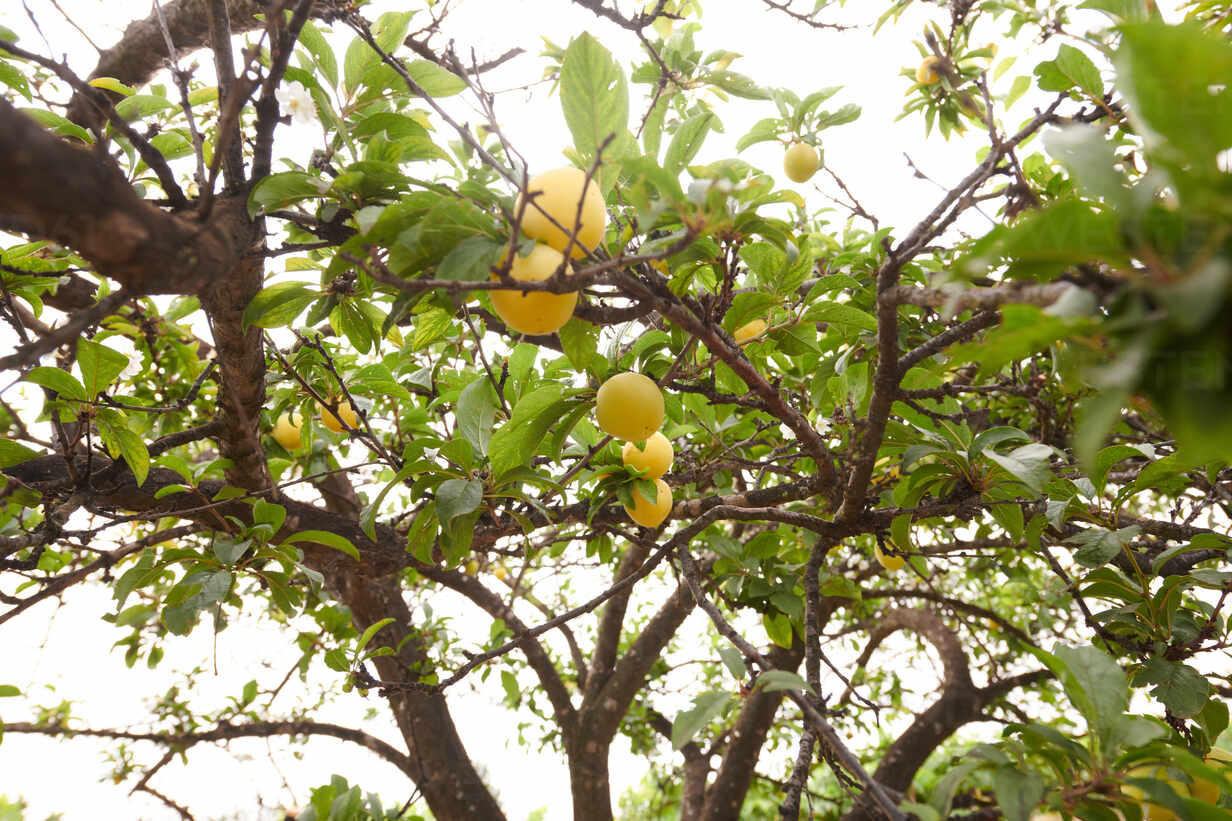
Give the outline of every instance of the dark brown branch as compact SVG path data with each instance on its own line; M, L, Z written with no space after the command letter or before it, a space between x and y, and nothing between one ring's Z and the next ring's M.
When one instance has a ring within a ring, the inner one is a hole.
M91 262L99 272L118 281L133 295L164 293L195 294L208 284L226 276L247 247L246 229L249 223L243 198L226 201L226 206L206 224L167 213L140 198L110 158L60 139L5 101L0 99L0 178L6 181L0 189L0 228L55 241L74 249Z
M260 721L242 724L223 724L211 730L183 733L137 732L103 729L73 729L56 725L44 725L21 722L6 723L5 732L62 737L90 737L114 740L152 742L181 751L202 743L210 743L245 738L266 738L280 736L328 736L360 745L392 764L409 776L413 774L414 768L408 756L381 739L359 730L330 723L301 720L297 721Z
M220 110L236 110L236 95L240 93L240 86L237 81L227 0L204 0L209 30L209 42L213 52L218 85ZM239 117L220 117L218 145L225 184L228 190L235 190L243 181L243 161ZM280 14L279 4L275 4L273 14Z
M76 313L67 323L48 334L26 344L19 346L15 352L5 357L0 357L0 370L23 368L36 364L41 356L75 340L82 331L114 313L116 309L132 298L131 293L121 290L108 296L88 310Z
M931 338L903 355L898 362L897 371L900 375L906 373L910 368L951 345L971 338L983 330L999 323L1000 317L996 311L984 311L964 322L954 326Z
M0 41L2 49L49 69L71 86L82 99L91 98L96 103L111 126L127 140L156 175L171 206L175 209L187 207L188 202L165 158L146 138L136 132L117 112L105 95L89 86L66 66L25 50L5 41Z
M528 627L502 598L490 590L477 579L465 573L424 565L417 565L416 569L427 578L453 590L464 596L494 619L502 619L511 631L522 638L518 646L525 656L553 707L555 719L565 732L571 732L575 728L576 714L569 693L562 680L557 669L541 643L535 640Z
M915 226L905 239L888 253L877 274L877 343L878 359L867 416L862 420L859 438L854 447L851 467L836 521L845 521L856 518L864 507L873 466L878 454L902 374L898 366L898 302L894 299L901 269L947 228L972 202L970 195L994 174L998 164L1009 151L1052 121L1063 98L1059 96L1049 108L1037 115L1008 140L994 145L983 161L941 199L938 205Z
M1081 290L1070 282L1043 283L1016 283L995 287L971 287L933 288L897 286L890 291L889 298L898 303L941 309L951 315L973 309L988 311L1006 304L1027 304L1045 307L1052 305L1072 290Z
M123 559L152 545L181 538L200 531L200 525L187 525L156 532L107 552L93 562L76 570L47 579L41 589L16 603L11 609L0 614L0 626L44 599L55 596L97 572L110 568Z

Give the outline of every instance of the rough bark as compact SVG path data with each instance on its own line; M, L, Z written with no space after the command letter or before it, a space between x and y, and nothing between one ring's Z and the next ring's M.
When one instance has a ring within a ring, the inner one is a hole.
M399 690L386 695L408 749L409 756L416 771L413 778L436 818L482 821L504 821L505 815L477 772L459 737L442 694ZM399 648L396 654L377 657L373 662L382 681L413 683L419 680L418 671L426 669L427 656L419 634L412 627L411 615L396 577L373 578L364 573L343 573L330 580L338 596L351 610L357 628L362 630L382 619L391 617L395 620L376 633L373 645Z
M168 56L164 36L156 14L152 11L146 18L130 22L117 44L102 51L97 64L90 77L111 77L131 86L144 86L163 65ZM208 0L174 0L161 6L172 42L181 54L198 50L209 42L210 29L208 13ZM230 28L233 34L255 30L264 24L256 15L265 13L268 4L263 0L228 0L227 5ZM327 20L336 17L344 4L325 0L319 0L314 5L313 16ZM70 105L68 117L75 122L84 123L91 121L90 106L85 101L75 98Z
M579 709L574 731L565 734L575 818L608 821L613 818L609 777L609 748L633 700L644 684L651 667L693 608L694 603L686 585L680 584L616 663L602 686L591 688Z
M194 294L218 281L227 279L252 242L252 223L248 218L243 197L222 200L204 224L188 217L171 214L140 198L109 156L98 151L61 139L0 98L0 212L0 229L21 232L35 239L50 239L73 249L91 262L99 273L114 279L135 295L167 293Z
M698 818L702 821L737 821L755 772L758 759L774 717L784 697L781 691L769 692L759 689L747 698L730 733L728 743L721 763L713 781L706 791L705 801ZM804 657L804 644L796 640L791 649L776 647L767 655L776 668L795 671Z
M982 717L987 706L1017 688L1041 681L1051 675L1046 671L1038 671L998 681L981 688L974 685L970 676L968 660L957 635L935 614L925 610L900 608L887 611L881 615L859 662L862 667L880 643L899 629L912 630L925 638L937 649L944 671L940 697L915 719L912 723L890 746L872 776L885 787L903 793L910 787L915 775L933 751L961 727ZM843 817L841 821L873 821L881 816L872 804L863 794Z
M259 222L250 226L251 253L240 261L227 276L210 284L200 298L212 329L220 376L219 415L223 424L223 430L217 440L222 454L233 462L226 475L231 484L251 490L269 487L270 478L260 439L260 413L265 400L265 361L260 329L254 326L245 328L242 320L245 307L262 288L263 258L259 252L264 245Z

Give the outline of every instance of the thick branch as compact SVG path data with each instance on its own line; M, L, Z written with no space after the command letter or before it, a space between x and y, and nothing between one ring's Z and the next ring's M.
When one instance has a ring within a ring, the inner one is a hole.
M73 248L92 263L99 272L116 280L134 295L162 293L194 294L210 283L226 277L249 244L249 224L243 199L228 200L206 224L167 213L141 199L108 156L60 139L5 101L0 99L0 180L0 228L54 241Z

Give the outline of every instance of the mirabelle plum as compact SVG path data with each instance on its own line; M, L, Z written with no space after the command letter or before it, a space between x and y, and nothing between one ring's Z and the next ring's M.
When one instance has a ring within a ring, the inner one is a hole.
M784 171L788 178L794 182L801 183L808 181L820 167L820 157L816 149L811 145L801 142L796 142L789 147L784 156Z
M900 570L905 566L906 562L905 558L901 556L888 554L883 551L879 543L874 546L874 554L876 559L884 569L893 572Z
M940 81L941 75L936 66L942 61L938 56L927 56L917 68L916 77L918 83L924 85L930 85L935 84Z
M1129 774L1133 776L1154 778L1166 781L1181 797L1191 797L1210 804L1216 804L1220 795L1218 784L1199 778L1188 785L1168 776L1166 767L1151 767L1145 766L1132 769ZM1141 802L1143 821L1177 821L1177 815L1170 810L1144 801L1144 795L1141 790L1131 785L1125 785L1122 791ZM1232 764L1232 753L1217 747L1212 747L1205 759L1205 763L1213 767L1227 770Z
M738 343L742 343L754 339L764 333L768 327L768 323L763 319L759 318L753 320L734 331L733 336Z
M670 514L672 507L672 497L671 488L661 479L656 478L657 497L654 502L647 501L638 490L634 488L634 508L624 508L632 520L638 524L648 528L654 528L661 524Z
M576 232L576 239L570 252L572 259L582 257L596 247L602 238L607 219L607 214L601 190L593 179L587 182L585 171L572 167L564 167L542 173L529 180L527 190L535 196L523 213L521 229L527 236L541 241L562 253L570 241L570 233ZM522 197L514 211L521 210ZM567 229L568 233L552 221ZM579 202L581 206L579 224Z
M611 377L600 386L597 396L596 414L599 427L607 433L617 438L632 442L645 441L662 426L665 410L662 394L657 384L649 378L639 373L625 372Z
M348 400L339 401L335 398L330 401L337 404L337 412L332 411L325 405L318 401L317 408L324 425L328 430L337 433L358 427L358 417Z
M669 470L673 461L674 451L671 442L660 432L656 431L650 438L645 441L643 448L638 448L634 442L625 443L622 453L624 465L647 471L650 477L659 478Z
M530 291L502 290L492 290L489 295L495 311L509 328L522 334L540 335L553 333L565 325L573 313L578 297L576 292L558 294L545 291ZM562 254L548 245L537 242L531 252L524 257L515 255L509 272L513 279L523 281L542 281L548 279L560 266L564 259Z
M292 414L284 413L278 417L272 433L273 438L285 449L289 451L298 449L302 445L301 431L303 421L299 413Z

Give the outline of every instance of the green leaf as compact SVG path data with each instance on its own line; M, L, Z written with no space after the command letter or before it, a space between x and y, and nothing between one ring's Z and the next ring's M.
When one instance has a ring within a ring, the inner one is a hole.
M94 138L90 132L67 119L50 111L34 108L22 108L22 112L45 127L55 131L61 135L74 137L88 144L93 144Z
M417 59L407 64L407 71L415 82L428 95L432 97L442 97L455 95L466 89L467 85L464 80L433 62L423 59Z
M301 282L281 282L265 288L256 294L245 309L243 316L243 322L246 328L253 325L264 328L279 327L288 325L295 320L306 307L321 296L320 292Z
M792 645L793 630L790 618L785 614L777 612L767 612L762 614L762 625L771 641L781 647L788 648Z
M335 549L345 553L358 561L360 557L359 551L349 539L341 535L325 531L315 530L304 530L291 535L283 541L284 545L304 543L314 543Z
M253 510L254 523L269 525L274 532L280 530L288 514L284 506L261 499L254 501Z
M487 456L492 433L494 418L498 406L494 390L488 377L484 375L475 379L462 390L457 403L456 412L458 432L469 442L475 453L482 457Z
M471 237L461 241L441 260L436 272L436 278L443 280L473 282L488 280L491 273L491 268L499 263L505 250L505 244L485 237Z
M544 385L521 397L514 409L511 419L493 434L489 450L493 473L497 477L511 469L528 464L549 429L559 417L548 412L563 398L563 389L561 385L553 383Z
M821 322L852 326L864 331L875 331L877 326L875 317L865 311L846 304L834 302L820 302L809 307L804 317L804 321L815 322Z
M1045 784L1039 773L1032 771L1024 771L1011 766L997 768L992 774L992 786L997 799L997 803L1006 821L1028 821L1035 807L1043 799L1045 792Z
M585 371L598 352L599 330L595 325L573 316L558 332L563 351L574 368L579 371Z
M1096 210L1092 204L1076 200L1063 200L1044 208L1029 212L1011 226L996 228L972 245L972 250L957 264L957 270L970 277L984 276L991 267L1005 264L1009 277L1050 280L1075 264L1100 260L1118 268L1130 265L1124 248L1119 218L1112 210Z
M727 70L717 70L701 75L700 79L713 85L737 97L754 100L768 100L772 98L768 90L758 85L748 76Z
M354 348L361 353L368 353L376 343L377 338L377 330L353 300L348 299L340 302L330 314L330 324L341 332Z
M21 696L21 690L15 686L5 684L7 685L0 685L0 698L7 697Z
M343 66L343 74L344 88L349 95L353 95L367 79L370 71L380 64L381 58L370 46L357 36L349 45L344 57ZM405 39L414 10L407 12L387 12L381 15L373 25L372 30L377 45L386 53L393 54Z
M335 54L322 33L311 21L307 21L301 29L299 41L309 52L325 77L331 85L337 86L338 81L338 67Z
M507 704L517 707L521 702L522 692L516 677L510 670L503 670L501 673L501 683L506 695Z
M626 78L622 70L609 51L587 32L574 39L565 51L560 70L560 89L562 108L566 122L574 140L574 146L585 161L593 160L600 146L610 137L616 137L628 129L629 97Z
M1215 172L1218 153L1232 145L1232 95L1227 86L1232 73L1232 46L1222 36L1205 32L1195 22L1172 26L1156 22L1128 24L1122 27L1122 46L1116 58L1122 89L1131 102L1130 110L1170 145L1177 148L1199 168Z
M963 761L950 769L939 779L930 792L929 797L930 808L937 819L945 819L950 816L953 799L959 786L974 770L982 765L981 761L968 759Z
M1072 648L1059 645L1054 648L1054 655L1065 667L1062 683L1071 700L1080 708L1093 728L1103 734L1113 727L1129 705L1129 693L1127 677L1111 656L1099 649L1090 645Z
M1066 543L1080 546L1073 556L1076 561L1084 566L1095 568L1108 562L1121 551L1141 531L1138 526L1134 525L1114 531L1110 531L1099 527L1092 527L1066 539Z
M40 455L37 451L33 450L8 439L0 439L0 469L5 468L28 461Z
M79 339L77 349L78 363L81 369L83 383L88 397L93 398L114 381L128 364L129 360L126 356L105 346L86 339Z
M734 696L724 691L709 691L699 695L694 699L692 707L678 714L672 724L671 739L673 748L677 750L682 748L716 716L732 703Z
M288 171L269 175L258 181L249 194L248 211L250 218L260 213L267 213L301 201L320 197L332 187L329 181L302 171Z
M1016 427L1000 426L983 431L975 436L967 450L968 459L973 460L979 456L984 450L1008 441L1032 442L1031 436Z
M1134 680L1134 685L1153 684L1152 694L1180 718L1189 718L1199 713L1206 703L1210 693L1209 683L1205 677L1188 665L1169 661L1161 657L1154 657L1139 671Z
M1067 44L1061 44L1056 59L1040 63L1035 70L1039 88L1046 91L1062 92L1077 89L1085 96L1092 99L1102 99L1104 92L1104 85L1097 68L1088 56L1078 49Z
M707 133L717 118L712 112L706 111L689 118L679 125L669 144L664 161L664 167L669 173L678 174L688 165L701 149Z
M163 96L146 94L135 94L117 102L115 106L116 112L124 119L128 121L145 118L160 111L178 106L168 98Z
M370 625L364 630L359 639L356 646L356 653L362 651L372 639L383 627L394 622L394 618L388 617L376 622Z
M55 391L62 399L85 400L87 396L84 388L78 380L69 373L54 367L42 366L32 369L26 376L24 380Z
M215 557L224 565L231 566L242 557L253 544L252 539L246 539L239 541L219 537L214 539L211 546Z
M1052 447L1039 443L1033 443L1019 447L1004 456L988 449L983 455L993 461L1038 495L1042 490L1043 484L1052 477L1050 462Z
M747 673L741 653L732 646L728 644L724 644L718 648L718 652L721 659L727 669L733 678L738 681L742 681L745 677Z
M150 464L149 452L145 443L141 437L127 427L111 424L99 417L97 423L109 450L123 458L132 472L137 486L142 486L148 475Z
M28 81L24 75L17 68L7 61L0 60L0 82L19 92L27 101L33 101L33 97L30 90Z
M784 128L783 120L776 118L767 118L759 121L743 136L737 141L736 148L737 152L741 152L746 148L757 143L777 140L780 133Z
M1146 0L1086 0L1079 4L1078 8L1097 10L1103 12L1112 20L1117 23L1145 20L1149 15Z
M471 513L479 507L483 498L483 483L475 480L449 479L442 483L436 490L436 509L439 520L444 528L450 528L455 518Z
M779 669L766 671L757 677L756 684L758 688L768 692L787 690L799 690L810 693L815 693L812 687L800 675L788 670Z

